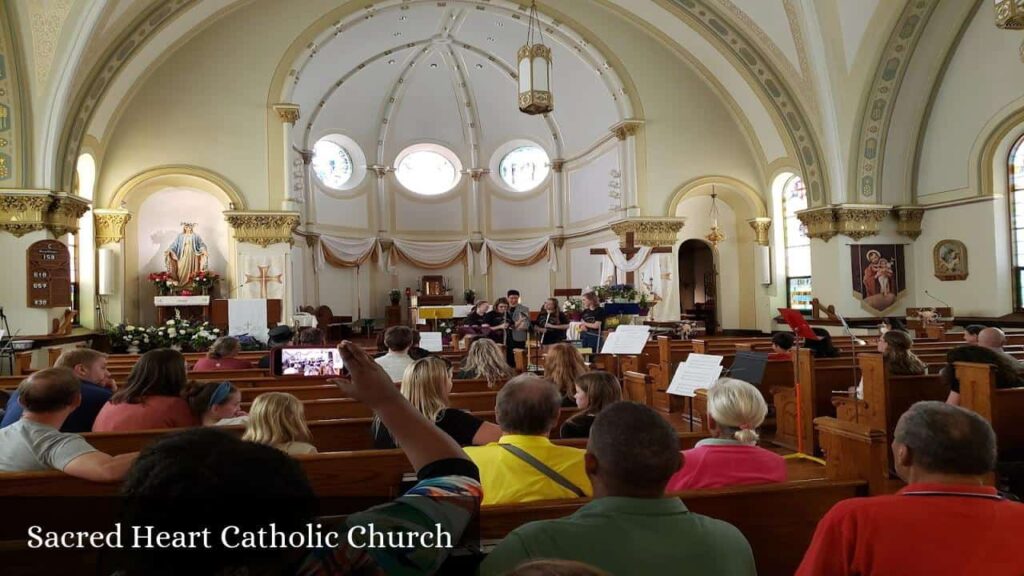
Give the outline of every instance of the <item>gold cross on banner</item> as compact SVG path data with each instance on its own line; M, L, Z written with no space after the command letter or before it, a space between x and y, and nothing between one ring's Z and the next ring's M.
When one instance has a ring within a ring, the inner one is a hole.
M269 273L270 265L258 265L259 275L244 274L246 279L245 284L259 283L260 289L260 298L267 299L267 290L269 282L275 282L279 284L283 284L282 278L283 274L271 275Z

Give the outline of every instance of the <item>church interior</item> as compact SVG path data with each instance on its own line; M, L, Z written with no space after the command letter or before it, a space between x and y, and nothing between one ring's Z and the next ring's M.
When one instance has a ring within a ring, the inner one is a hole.
M908 430L920 410L987 423L998 445L998 463L971 476L1009 503L1023 496L1024 367L1024 287L1024 3L1005 0L0 0L0 249L6 264L0 287L0 492L4 500L42 496L116 497L121 478L139 474L148 450L180 424L131 428L103 412L77 435L105 457L104 471L143 450L133 469L105 483L72 472L73 464L18 468L12 423L33 419L31 386L52 392L65 369L107 391L110 403L139 406L148 356L171 349L188 364L173 397L214 406L234 397L228 435L249 441L264 391L294 401L311 455L296 456L316 496L390 502L416 483L416 448L390 420L391 450L378 450L381 410L354 387L363 353L337 347L344 340L373 356L427 421L459 409L477 421L466 448L483 484L476 561L482 574L622 574L629 550L611 559L536 554L593 564L593 572L517 572L503 544L528 521L569 518L613 494L598 441L567 437L563 423L587 416L604 433L591 390L556 366L564 344L585 371L612 375L615 398L644 406L670 426L687 463L729 429L784 461L783 483L672 490L690 510L737 526L758 574L882 574L820 561L833 505L851 498L885 498L922 484L922 456ZM562 408L547 445L574 451L589 505L564 494L545 508L531 498L496 501L482 433L503 431L502 385L534 373L559 389ZM401 344L447 363L442 407L427 413L409 381L422 360L389 363ZM26 512L0 535L0 558L18 573L36 574L46 559L25 545ZM756 422L725 423L725 381L743 382L765 410ZM99 570L98 549L63 550L71 574ZM474 573L454 554L436 558L421 573ZM475 349L495 348L499 376L485 375ZM1009 559L974 573L1021 574L1022 561ZM99 351L106 377L85 376L90 359L81 350ZM639 551L635 573L667 573ZM49 529L73 530L82 516L66 514ZM144 398L176 377L162 372ZM356 512L332 500L334 517ZM753 574L739 566L716 573Z

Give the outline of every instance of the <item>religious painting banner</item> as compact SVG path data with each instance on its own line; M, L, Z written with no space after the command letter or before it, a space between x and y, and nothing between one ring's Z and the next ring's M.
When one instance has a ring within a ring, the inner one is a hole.
M903 245L889 244L868 245L851 245L852 288L854 295L865 309L878 313L882 313L893 307L906 288L907 282Z
M234 297L244 299L283 299L285 294L286 260L285 255L260 256L244 254L239 257L239 287Z

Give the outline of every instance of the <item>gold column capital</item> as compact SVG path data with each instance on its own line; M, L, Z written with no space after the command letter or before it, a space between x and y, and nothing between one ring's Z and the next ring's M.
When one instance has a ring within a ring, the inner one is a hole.
M897 219L897 230L899 234L903 235L915 240L922 234L922 226L925 209L920 206L907 205L905 206L896 206L893 210Z
M52 201L49 191L29 190L9 190L0 192L0 230L8 232L17 237L45 228L45 215Z
M264 248L273 244L282 243L294 244L293 233L300 223L300 216L298 212L273 211L225 211L225 218L234 231L234 236L237 242L256 244Z
M634 136L637 132L644 124L644 120L634 119L628 119L614 125L610 128L610 132L619 140L626 140L629 136Z
M81 197L64 193L52 194L52 202L45 216L46 227L52 231L54 235L59 236L70 233L76 233L79 228L79 221L90 208L90 202Z
M300 108L297 104L289 103L279 103L272 106L273 110L277 113L279 120L283 123L294 124L300 119Z
M747 221L748 225L753 229L756 235L756 243L761 246L768 246L770 243L770 230L772 223L772 219L767 217L759 217Z
M95 224L95 238L97 247L110 243L118 243L124 238L126 225L130 221L132 217L131 213L126 210L120 209L96 209L93 211Z

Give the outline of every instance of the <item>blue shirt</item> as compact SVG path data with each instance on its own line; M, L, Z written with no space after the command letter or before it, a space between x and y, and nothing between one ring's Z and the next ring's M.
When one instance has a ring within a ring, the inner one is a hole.
M92 431L93 423L101 408L105 405L112 395L111 391L96 384L82 380L81 385L81 405L69 415L59 431L64 432L83 433ZM15 391L8 401L3 418L0 422L0 429L19 421L22 415L23 408L19 402L19 394Z

